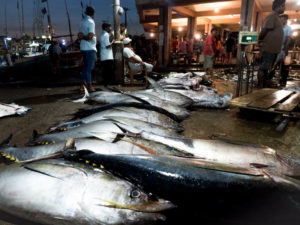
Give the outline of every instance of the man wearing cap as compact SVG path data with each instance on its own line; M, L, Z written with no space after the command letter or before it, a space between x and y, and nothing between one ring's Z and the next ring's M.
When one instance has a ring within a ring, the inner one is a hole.
M89 91L95 91L95 90L92 85L92 82L91 73L94 67L97 56L96 55L97 50L96 47L96 39L94 17L94 8L90 6L87 6L85 12L86 15L81 22L78 35L78 39L80 40L80 48L83 58L83 63L81 79L81 84L80 91L84 93L84 85L86 85Z
M103 70L102 69L103 78L103 82L105 86L109 84L113 84L114 82L114 62L112 46L114 42L114 40L110 41L111 33L112 29L111 28L111 24L104 22L102 25L102 33L100 39L100 46L101 50L100 53L101 63Z
M276 58L278 53L280 53L283 40L283 26L281 21L279 15L283 13L285 9L285 0L274 0L272 6L272 12L267 16L263 22L263 26L258 38L259 44L261 47L261 62L258 73L258 88L262 88L266 87L267 83L267 79L271 79L270 78L267 72L271 70Z
M152 72L153 68L153 65L145 62L141 59L141 57L134 53L134 52L131 46L131 39L127 37L128 38L124 38L123 42L124 44L123 55L128 61L129 67L132 69L136 70L140 70L146 68L146 69L148 72Z

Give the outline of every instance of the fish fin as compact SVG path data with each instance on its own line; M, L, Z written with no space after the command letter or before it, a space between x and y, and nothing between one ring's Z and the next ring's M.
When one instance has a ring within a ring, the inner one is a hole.
M13 134L10 134L9 137L4 140L0 143L0 148L4 147L8 147L9 146L13 136Z
M75 144L75 139L73 138L71 138L66 141L66 142L63 150L70 149L76 149Z
M146 152L152 155L161 155L159 152L145 146L141 144L133 142L132 141L123 139L123 141L124 141L133 145L137 146L142 149Z
M72 101L72 102L79 103L77 102L83 103L87 101L90 96L90 95L86 87L84 85L83 88L84 86L84 91L85 93L83 97L83 98Z
M112 141L112 143L115 143L121 140L122 140L122 139L124 136L124 134L117 134L115 140Z
M107 86L107 89L113 92L120 93L124 94L124 92L114 87L111 87Z
M146 78L153 88L154 90L159 91L163 91L165 90L161 87L163 86L161 86L155 81L151 78L147 76Z
M254 163L250 163L250 164L252 167L260 169L263 168L270 167L268 165L264 164Z
M290 185L300 190L300 180L284 175L280 174L279 176L276 172L271 171L273 170L264 169L263 172L269 177L277 183L285 183Z
M92 136L105 141L112 142L115 140L117 135L118 135L117 133L109 132L88 132L88 134L90 134Z
M36 139L39 135L37 130L33 130L32 137L33 140L37 140Z
M39 170L31 167L32 166L25 165L27 166L24 166L22 167L33 172L40 173L40 174L48 176L54 178L62 180L63 179L54 176L45 172Z

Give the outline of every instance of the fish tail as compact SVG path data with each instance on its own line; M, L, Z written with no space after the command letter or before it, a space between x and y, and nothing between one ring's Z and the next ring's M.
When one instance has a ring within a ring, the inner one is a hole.
M72 102L79 103L77 102L83 103L87 101L90 96L88 91L86 87L84 86L83 85L85 94L83 98L75 100Z
M0 143L0 148L3 147L9 146L13 136L13 134L10 134L9 137L4 140Z

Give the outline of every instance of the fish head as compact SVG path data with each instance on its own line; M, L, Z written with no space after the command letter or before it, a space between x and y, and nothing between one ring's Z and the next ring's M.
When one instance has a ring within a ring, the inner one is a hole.
M96 174L96 176L101 176L101 187L96 179L91 180L92 183L88 184L84 200L84 205L80 206L85 209L85 215L90 215L87 217L94 217L96 221L99 216L103 219L103 214L107 214L107 217L113 218L119 222L125 223L130 221L123 221L126 218L131 221L150 220L160 220L165 218L160 212L168 209L175 208L174 204L167 200L159 199L152 196L152 195L145 192L140 188L124 179L118 178L110 174L104 172ZM106 181L103 182L105 176Z

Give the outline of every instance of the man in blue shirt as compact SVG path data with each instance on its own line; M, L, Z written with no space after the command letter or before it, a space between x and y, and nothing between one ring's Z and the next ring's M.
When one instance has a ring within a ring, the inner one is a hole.
M110 38L112 29L111 28L111 24L104 22L102 25L102 31L103 29L100 39L100 56L102 69L103 81L104 85L113 84L114 82L114 62L112 46L114 42L114 40L110 43Z
M85 12L86 15L81 22L78 35L78 39L80 40L80 48L83 58L83 63L81 79L81 84L80 91L84 93L84 85L86 85L88 89L88 91L92 92L96 90L92 87L92 81L91 74L94 67L97 56L96 55L97 50L96 47L96 39L94 17L94 8L90 6L87 6Z
M283 30L284 34L283 41L280 54L278 55L277 60L280 64L281 62L280 69L280 86L285 86L286 84L289 71L288 67L284 62L285 57L288 55L288 52L291 39L291 35L292 31L291 27L287 25L288 18L288 14L284 14L280 16L283 26Z

